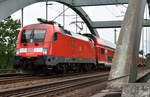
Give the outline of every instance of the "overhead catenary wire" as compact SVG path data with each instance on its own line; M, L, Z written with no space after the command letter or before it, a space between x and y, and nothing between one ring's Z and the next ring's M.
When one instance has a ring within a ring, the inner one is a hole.
M83 24L81 28L77 25L78 21L77 23L78 19L76 19L81 17L78 17L77 13L76 15L66 15L65 12L70 8L68 7L66 8L64 4L63 6L63 11L60 13L50 21L55 21L58 17L63 16L63 26L64 28L66 24L65 21L66 21L65 17L68 16L75 16L76 22L76 32L78 32L77 29L78 28L83 30ZM48 12L47 14L48 10L47 12L48 8L46 6L46 21L48 18ZM47 5L49 5L47 1L46 4ZM51 5L53 5L52 3Z
M65 10L66 12L69 8L69 7L65 9L65 5L63 5L63 11L57 15L54 19L51 20L53 21L57 20L56 19L62 15L63 17L63 27L65 27ZM48 5L54 5L52 4L48 4L48 1L46 1L46 19L48 22Z
M63 12L62 12L59 14L53 19L51 20L54 21L55 20L65 12L69 9L69 7L65 9L64 8Z

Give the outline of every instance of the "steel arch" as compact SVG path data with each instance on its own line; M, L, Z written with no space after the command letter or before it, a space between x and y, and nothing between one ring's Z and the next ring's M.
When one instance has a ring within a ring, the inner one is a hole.
M39 2L52 1L58 2L66 5L75 11L83 20L87 25L92 34L93 34L98 37L99 37L97 30L92 27L92 22L91 20L84 10L80 7L73 7L71 1L72 0L0 0L0 14L1 12L0 17L0 21L6 18L12 14L13 13L20 9L32 4Z

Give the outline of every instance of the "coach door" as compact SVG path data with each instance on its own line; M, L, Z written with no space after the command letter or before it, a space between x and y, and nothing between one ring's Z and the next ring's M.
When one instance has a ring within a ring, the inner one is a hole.
M108 52L106 47L105 49L105 64L107 64L108 56Z
M105 50L102 46L102 48L100 48L100 59L99 63L105 63Z

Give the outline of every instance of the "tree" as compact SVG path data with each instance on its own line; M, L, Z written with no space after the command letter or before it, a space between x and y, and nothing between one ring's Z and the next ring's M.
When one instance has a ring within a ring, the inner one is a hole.
M142 49L140 52L139 50L139 54L143 56L144 52Z
M146 59L146 62L147 66L150 66L150 53L149 53L145 55Z
M150 62L150 53L146 54L145 56L148 62L149 60Z
M0 68L4 68L2 69L6 68L4 69L8 68L12 66L12 60L11 60L14 54L16 44L17 36L19 32L20 26L21 28L21 24L20 20L13 20L9 15L9 17L5 19L1 22L0 23L0 59L1 63L0 64Z

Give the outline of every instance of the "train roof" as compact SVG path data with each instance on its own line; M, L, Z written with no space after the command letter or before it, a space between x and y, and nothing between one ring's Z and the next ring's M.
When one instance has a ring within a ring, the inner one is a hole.
M105 40L101 38L97 38L90 34L82 34L84 35L77 34L73 32L70 31L70 33L72 37L86 41L89 41L89 38L88 37L92 38L96 38L97 45L102 45L109 48L116 49L116 45L109 41ZM41 26L45 27L48 26L52 26L53 24L39 23L35 24L31 24L24 27L22 28L36 27L40 27ZM56 27L56 26L55 25L55 27ZM87 36L87 37L86 38L86 36Z
M104 42L104 46L108 47L109 48L116 49L116 45L113 43L109 41L103 39L99 39Z
M87 41L89 41L89 38L79 34L72 32L70 32L72 37L82 40Z
M91 34L87 33L83 34L83 35L91 38L95 40L96 44L97 45L104 46L109 48L116 49L116 45L109 41L105 40L101 38L99 38Z
M45 26L43 27L48 26L53 24L45 24L38 23L34 24L31 24L23 27L23 28L30 27L36 27L43 26Z
M63 31L67 31L71 34L67 34L70 35L75 38L86 41L89 41L89 38L80 34L75 33L67 30L65 29L63 29ZM38 23L36 24L31 24L24 27L23 26L24 29L29 28L38 27L42 27L53 26L53 24L52 24ZM57 28L61 30L61 28L64 28L60 26L56 26L55 24L55 30Z

